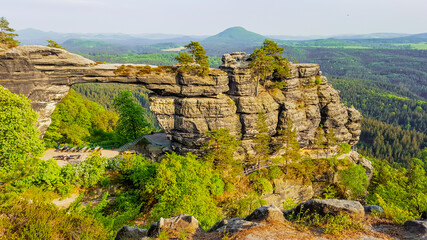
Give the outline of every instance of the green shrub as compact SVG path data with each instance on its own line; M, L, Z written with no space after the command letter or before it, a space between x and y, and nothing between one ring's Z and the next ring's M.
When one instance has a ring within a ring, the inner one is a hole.
M341 190L343 195L351 199L356 199L361 198L365 195L369 182L368 176L366 174L366 170L361 165L351 164L347 169L339 171L340 182L339 186Z
M318 85L322 84L322 81L320 76L316 76L315 79L315 84Z
M230 214L228 215L235 217L243 218L247 216L253 212L256 209L266 204L266 201L258 194L254 191L249 191L242 197L238 199L234 199L232 204L229 208Z
M340 153L342 153L346 154L350 152L352 147L350 144L346 143L341 143L340 145L339 143Z
M364 226L362 222L355 217L347 214L339 213L341 214L339 214L335 216L327 216L326 220L326 224L325 228L324 233L335 234L341 234L345 231L362 231L364 230Z
M403 224L407 221L411 220L415 220L421 216L411 211L406 208L397 206L396 204L390 203L386 203L377 193L376 196L378 199L379 205L384 209L384 213L386 218L390 219L399 224Z
M295 208L298 204L293 198L290 198L286 199L283 203L282 201L282 206L284 210L289 210Z
M267 177L269 180L273 180L278 178L282 176L283 174L283 173L278 166L272 166L274 167L270 167L268 172Z
M95 152L85 160L74 166L74 174L76 183L86 188L92 187L98 183L101 179L106 170L107 163L107 159L99 155L99 152Z
M322 195L323 195L323 198L321 199L336 199L337 197L337 191L334 186L330 185L332 186L328 186L328 187L323 189L323 191L324 191Z
M6 239L27 239L31 240L42 239L106 239L110 236L102 224L91 216L80 212L71 212L61 209L50 203L51 199L47 197L48 193L38 188L33 188L26 191L20 196L3 203L0 209L0 216L3 216L0 222L0 229L7 229L2 237ZM8 205L12 207L4 207Z
M219 196L224 192L225 184L220 175L216 174L211 178L212 185L211 183L210 187L211 185L211 191L212 195L217 196Z
M273 191L273 187L271 183L266 179L264 178L260 178L254 183L254 187L256 191L262 194L268 193L272 193Z
M286 82L284 81L275 81L274 84L275 87L281 90L285 89L286 87Z

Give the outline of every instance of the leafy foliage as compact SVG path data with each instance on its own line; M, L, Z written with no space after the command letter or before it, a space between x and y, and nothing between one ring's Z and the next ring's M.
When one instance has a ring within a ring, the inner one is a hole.
M369 182L368 176L366 175L366 171L363 166L354 164L350 164L350 165L347 169L339 171L340 181L339 187L343 195L350 199L354 199L354 200L363 198L366 192Z
M148 133L152 131L150 128L148 123L143 116L145 111L141 106L136 103L130 91L122 91L114 100L114 106L116 110L120 115L116 129L117 132L126 139L129 140L135 139L140 136Z
M207 152L204 158L208 162L213 164L214 168L218 170L225 179L231 172L231 177L235 175L237 170L241 170L241 163L235 160L233 156L237 148L240 144L240 141L230 134L230 129L222 129L205 132L209 139L204 147Z
M106 140L104 133L111 132L115 129L119 116L114 112L106 110L98 104L89 100L85 100L72 89L71 88L68 94L57 106L51 117L52 122L45 134L44 139L46 146L52 147L56 147L58 142L77 145L81 145L89 141L93 141L96 138L99 143ZM121 140L116 140L117 145L117 141L121 143Z
M12 199L8 202L1 204L0 213L0 229L5 229L3 237L7 239L25 239L34 240L63 238L64 239L107 239L108 233L102 224L94 219L93 216L79 212L69 212L65 209L60 209L50 203L50 199L46 197L45 193L36 188L31 188L23 193L20 197Z
M37 118L36 112L31 109L31 106L26 96L14 94L4 87L0 86L0 171L10 171L20 164L19 161L23 161L36 156L39 156L44 150L43 144L39 138L40 134L35 125Z
M369 189L370 195L368 199L371 203L384 205L386 209L388 206L390 211L388 214L390 218L402 223L406 220L411 219L415 219L417 215L427 210L427 194L425 190L427 189L427 178L425 170L424 171L425 163L420 159L413 159L409 165L408 169L400 167L395 168L386 163L388 162L371 159L374 164L374 174Z

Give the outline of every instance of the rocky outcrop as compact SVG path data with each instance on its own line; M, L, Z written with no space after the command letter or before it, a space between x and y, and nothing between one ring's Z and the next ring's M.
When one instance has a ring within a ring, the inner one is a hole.
M242 53L225 54L219 70L214 70L205 78L168 71L156 71L142 75L123 75L114 73L118 66L113 64L99 64L61 49L37 46L21 46L4 52L0 52L0 84L16 93L23 94L31 100L33 109L39 112L39 129L44 134L50 123L50 116L58 103L65 97L71 85L88 82L114 82L140 84L153 91L150 99L152 112L156 115L161 126L171 141L173 150L180 152L191 151L197 153L205 141L204 131L227 128L237 137L242 139L244 148L251 154L252 139L257 132L258 113L265 113L270 135L275 136L278 130L284 128L287 120L291 120L297 132L300 145L305 149L313 146L317 128L322 125L325 132L334 131L338 143L347 143L354 145L359 140L361 115L357 110L344 106L337 93L322 74L317 64L290 64L290 79L285 79L286 87L282 90L258 86L248 67L250 60L249 55ZM262 85L269 86L268 81Z
M316 213L322 216L327 215L336 215L340 213L344 213L353 215L363 217L365 213L364 207L357 201L346 200L330 199L325 200L321 199L311 199L311 200L299 204L296 208L291 211L287 212L288 214L292 212L297 213L301 212L304 213L309 213L313 214Z
M285 219L283 213L279 208L274 205L269 205L271 206L263 206L258 208L248 216L244 220L251 221L277 221L281 222L285 221Z
M426 240L427 238L427 221L412 220L404 223L404 226L406 230L410 232L412 239L419 239Z
M199 223L197 219L190 215L185 214L181 214L171 218L162 218L157 222L153 223L150 227L148 231L148 237L157 237L160 231L164 231L172 235L177 234L184 232L189 235L193 235L197 232L204 232Z
M383 216L384 214L385 213L383 208L377 205L370 205L368 206L364 206L364 208L365 214L369 214L379 216Z
M125 225L120 229L116 235L115 240L139 240L147 236L147 231L146 229L142 229L135 227L131 227L127 225Z

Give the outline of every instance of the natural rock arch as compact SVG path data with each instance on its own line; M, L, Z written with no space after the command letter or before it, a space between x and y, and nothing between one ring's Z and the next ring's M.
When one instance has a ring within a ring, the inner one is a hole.
M197 151L204 142L204 131L228 127L234 135L242 137L244 148L250 149L251 140L256 133L256 123L259 112L266 113L270 136L283 126L286 119L291 119L297 131L299 144L303 147L309 147L314 141L316 128L322 124L326 130L333 129L339 143L347 142L352 145L356 144L360 135L360 113L353 108L348 108L341 102L338 94L322 75L317 64L293 64L290 68L291 78L286 80L286 86L283 90L262 88L259 94L255 96L255 82L248 69L249 57L244 53L225 54L220 70L213 71L207 78L175 73L156 72L139 76L116 75L114 71L119 66L112 64L99 64L80 56L60 49L38 46L22 46L0 53L0 84L16 93L25 95L30 99L33 109L39 112L39 128L43 135L50 123L50 117L56 106L66 95L73 84L92 82L112 82L140 84L154 92L150 98L151 110L156 116L161 126L172 141L172 147L179 152Z

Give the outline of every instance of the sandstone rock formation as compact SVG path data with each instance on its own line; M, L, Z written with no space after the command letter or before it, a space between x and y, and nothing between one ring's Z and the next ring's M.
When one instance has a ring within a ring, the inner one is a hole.
M346 200L330 199L325 200L321 199L312 199L308 201L299 204L296 208L291 211L286 212L289 213L294 212L306 212L311 214L316 213L322 216L327 215L336 215L340 213L344 213L353 215L363 217L365 213L364 207L357 201Z
M117 82L142 85L153 91L150 101L152 111L172 142L172 149L179 152L196 151L205 143L204 131L227 128L236 136L243 140L243 145L250 153L253 138L257 132L256 125L259 112L266 113L270 136L274 136L278 130L285 127L285 122L290 119L297 131L299 144L304 148L309 148L313 145L317 128L322 125L326 132L333 130L337 138L337 144L342 143L356 144L360 134L360 113L353 108L348 108L341 102L338 94L322 75L317 64L292 64L290 68L291 78L286 79L286 87L282 90L275 88L266 89L260 85L256 96L256 82L247 66L250 60L249 55L242 53L225 54L219 70L212 71L207 78L171 72L154 72L149 74L134 76L118 75L114 73L118 66L113 64L97 64L92 61L60 49L38 46L22 46L0 53L0 84L16 93L23 94L31 100L33 109L39 112L39 128L43 135L50 123L50 116L56 106L66 95L71 85L88 82Z
M150 227L147 234L150 237L157 237L160 231L165 231L173 235L178 234L182 232L192 235L198 232L204 232L200 225L198 220L193 216L185 214L181 214L171 218L162 218L157 222L153 223Z

